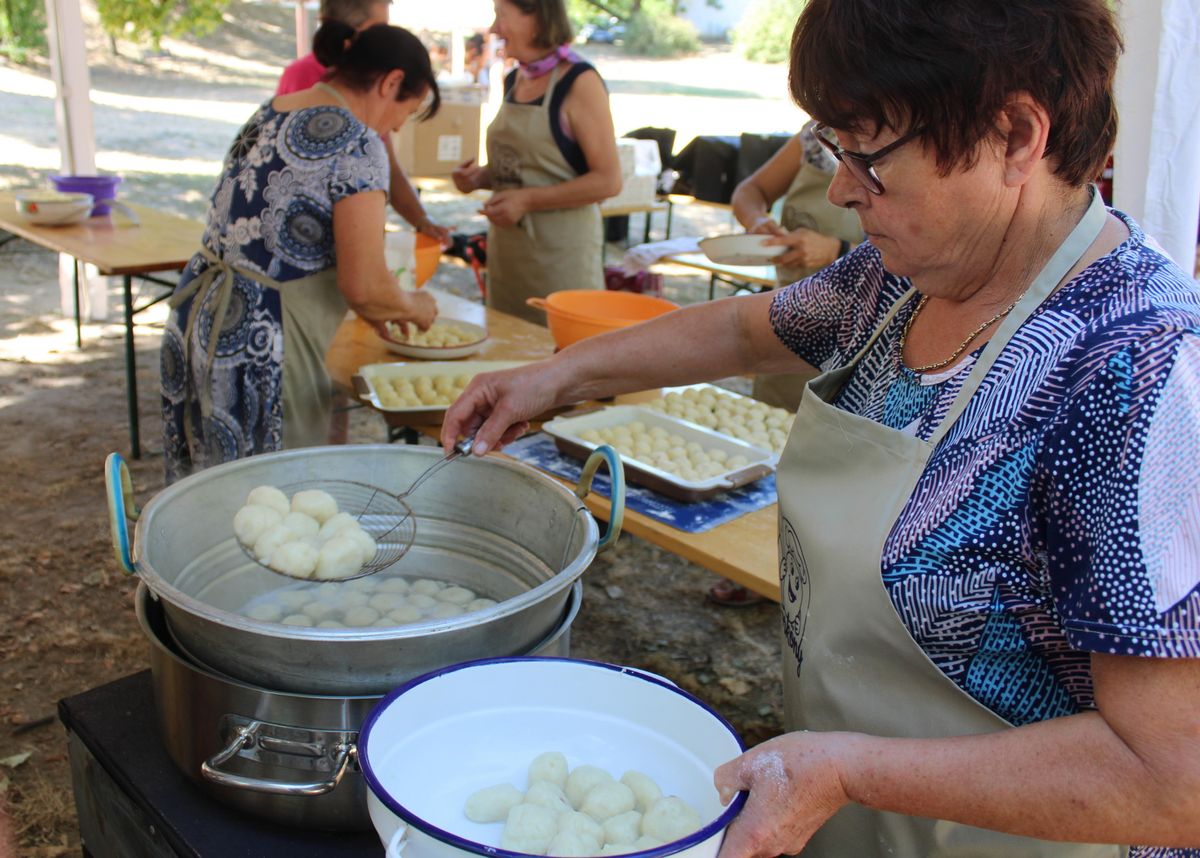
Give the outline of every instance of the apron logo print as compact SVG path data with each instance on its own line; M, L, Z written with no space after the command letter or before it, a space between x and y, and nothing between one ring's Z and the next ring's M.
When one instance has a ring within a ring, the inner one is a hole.
M496 188L522 187L521 168L521 154L513 147L506 144L496 144L494 148L494 162L492 166L493 184Z
M782 517L779 536L780 578L783 603L782 618L786 640L796 659L798 676L803 661L802 648L805 627L811 602L811 584L808 568L794 528L786 517Z

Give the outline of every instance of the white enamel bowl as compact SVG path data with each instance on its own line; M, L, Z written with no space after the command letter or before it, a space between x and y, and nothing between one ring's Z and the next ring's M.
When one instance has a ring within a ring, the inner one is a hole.
M756 234L717 235L703 239L699 243L700 248L711 261L718 264L735 265L766 265L784 252L785 248L778 245L767 245L763 243L772 236Z
M94 203L93 195L85 193L68 193L49 190L18 192L15 196L16 211L27 222L40 225L62 225L80 222L90 216Z
M706 825L684 839L632 855L650 858L669 855L702 858L716 857L726 828L744 804L744 794L723 807L712 781L714 769L745 750L733 727L699 700L663 679L627 668L582 660L547 658L512 658L467 662L419 677L385 697L367 719L358 742L359 758L367 784L369 814L391 858L466 858L520 855L497 848L503 825L471 823L463 813L466 798L481 788L507 782L524 791L529 763L544 751L563 751L571 768L584 764L599 766L618 778L630 768L646 773L659 784L665 795L677 795L698 811Z

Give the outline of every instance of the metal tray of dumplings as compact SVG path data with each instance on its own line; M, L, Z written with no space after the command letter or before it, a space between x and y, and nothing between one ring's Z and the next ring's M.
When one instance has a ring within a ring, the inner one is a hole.
M627 455L621 454L628 481L670 498L689 503L703 501L725 492L749 484L773 473L777 459L772 452L655 410L633 405L617 405L582 414L558 417L544 424L543 430L553 438L558 451L574 458L586 459L598 445L579 437L582 432L640 421L648 428L660 426L668 432L698 443L706 449L721 449L730 455L739 454L747 458L750 464L701 480L688 480Z

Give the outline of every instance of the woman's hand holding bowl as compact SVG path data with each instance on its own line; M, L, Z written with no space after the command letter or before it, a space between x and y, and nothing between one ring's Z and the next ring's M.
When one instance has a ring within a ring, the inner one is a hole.
M789 232L778 233L772 238L767 240L764 244L786 247L786 251L774 260L774 264L783 266L809 269L823 267L835 261L838 257L840 246L840 240L806 228L800 228Z
M729 803L739 791L749 791L747 803L727 830L718 858L771 858L799 853L816 830L845 805L850 803L839 762L839 753L853 739L850 733L792 732L761 744L718 768L713 777L723 803Z

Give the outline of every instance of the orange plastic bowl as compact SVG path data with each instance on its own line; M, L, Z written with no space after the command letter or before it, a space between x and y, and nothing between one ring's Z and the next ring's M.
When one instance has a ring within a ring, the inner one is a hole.
M441 245L437 240L418 233L416 236L414 278L415 285L419 287L429 280L438 267L442 250Z
M546 311L549 329L558 347L563 348L586 338L636 324L678 309L678 305L668 300L636 293L600 290L563 290L551 294L548 298L532 297L527 299L526 304Z

